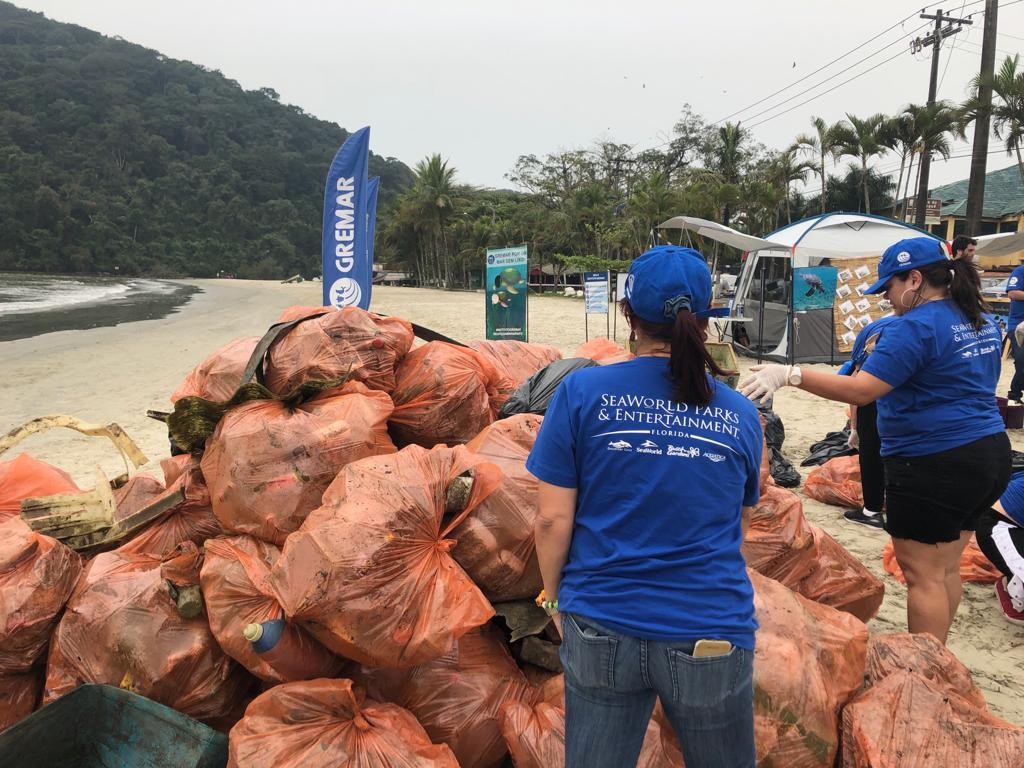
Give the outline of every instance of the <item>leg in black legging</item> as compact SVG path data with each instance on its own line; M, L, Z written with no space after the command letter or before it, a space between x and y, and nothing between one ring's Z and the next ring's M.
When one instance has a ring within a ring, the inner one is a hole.
M1024 348L1017 344L1015 334L1012 330L1007 334L1010 341L1010 350L1014 363L1014 374L1012 378L1007 397L1011 400L1020 400L1024 394L1024 356Z
M880 450L880 440L877 427L877 411L875 403L857 407L856 420L859 443L858 448L864 506L869 511L881 513L884 501L884 473Z
M1009 579L1017 577L1024 581L1024 529L1009 524L993 510L991 510L981 515L976 525L976 539L979 547L988 559Z

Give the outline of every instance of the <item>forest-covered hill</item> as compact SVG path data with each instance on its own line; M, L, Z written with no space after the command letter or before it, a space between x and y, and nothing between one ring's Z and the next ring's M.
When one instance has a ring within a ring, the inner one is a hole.
M208 277L222 271L246 277L272 278L298 273L317 274L320 261L320 226L324 180L331 158L348 133L337 125L311 117L298 107L281 104L272 88L247 91L221 73L79 27L60 23L0 1L0 271L26 271ZM370 175L381 175L381 206L410 186L414 175L400 160L370 155Z

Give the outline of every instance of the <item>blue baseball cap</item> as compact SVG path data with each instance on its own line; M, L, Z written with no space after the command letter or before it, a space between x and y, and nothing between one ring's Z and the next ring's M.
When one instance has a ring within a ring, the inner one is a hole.
M702 255L695 249L669 245L651 248L632 262L625 284L624 297L636 315L648 322L662 324L674 322L678 313L685 309L700 318L728 316L728 308L711 308L712 279L710 270Z
M899 241L886 249L878 265L878 280L868 288L867 293L874 294L882 292L890 279L895 275L933 263L949 259L940 241L930 237L916 237Z

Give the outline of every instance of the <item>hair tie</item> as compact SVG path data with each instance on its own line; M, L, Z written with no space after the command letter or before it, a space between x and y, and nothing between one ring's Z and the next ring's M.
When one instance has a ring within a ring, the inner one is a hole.
M691 310L691 297L688 295L680 295L666 301L664 305L664 313L667 318L674 320L680 311L687 311Z

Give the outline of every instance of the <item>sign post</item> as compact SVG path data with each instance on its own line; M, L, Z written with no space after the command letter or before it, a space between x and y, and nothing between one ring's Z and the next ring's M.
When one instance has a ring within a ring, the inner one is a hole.
M941 223L941 215L942 199L930 198L926 200L925 219L925 224L929 226ZM904 221L908 223L914 223L916 216L916 198L909 197L904 200L905 206Z
M487 249L486 256L485 290L486 300L486 339L491 340L511 340L528 341L528 319L527 306L528 288L526 280L527 268L527 245Z
M606 314L606 337L610 332L610 325L608 316L609 304L608 298L609 282L609 272L584 272L585 327L585 341L589 340L589 314Z

